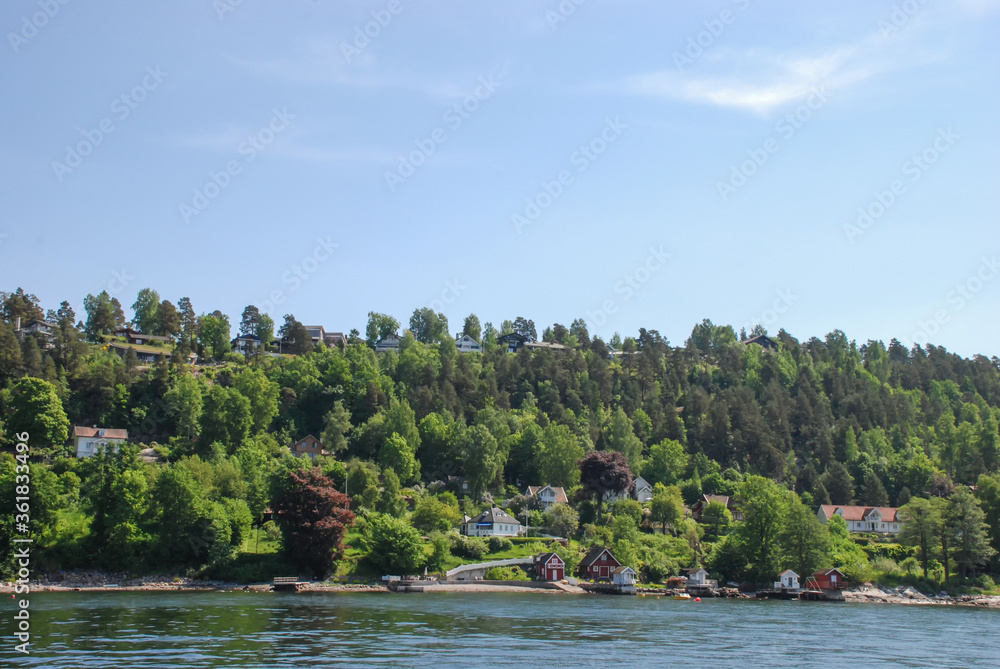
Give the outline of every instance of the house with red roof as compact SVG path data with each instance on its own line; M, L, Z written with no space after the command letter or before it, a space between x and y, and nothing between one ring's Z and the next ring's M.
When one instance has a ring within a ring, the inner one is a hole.
M898 509L894 507L878 507L847 505L821 505L817 513L818 517L825 525L834 514L842 517L846 520L849 532L866 532L886 534L898 534L901 529L901 522L898 516Z

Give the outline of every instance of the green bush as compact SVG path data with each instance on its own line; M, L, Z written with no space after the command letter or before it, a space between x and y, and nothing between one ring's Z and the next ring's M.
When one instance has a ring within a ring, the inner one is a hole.
M490 553L495 553L507 550L511 550L513 547L513 542L506 538L500 537L490 537L488 541L488 549Z
M485 575L485 580L510 581L525 581L530 580L527 575L520 567L515 566L513 567L494 567L487 571Z
M467 537L460 535L454 535L452 538L452 553L463 558L475 560L481 559L487 552L487 546L483 539L476 537Z

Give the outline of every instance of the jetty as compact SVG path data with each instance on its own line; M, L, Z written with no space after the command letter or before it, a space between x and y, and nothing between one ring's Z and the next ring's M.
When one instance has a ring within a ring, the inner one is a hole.
M309 583L305 581L301 581L298 577L277 577L273 578L272 591L278 591L297 592L305 588Z

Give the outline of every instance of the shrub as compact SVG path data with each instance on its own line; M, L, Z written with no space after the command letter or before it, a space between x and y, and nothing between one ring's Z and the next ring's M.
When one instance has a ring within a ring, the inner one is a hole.
M902 571L896 561L885 557L881 558L877 558L872 564L871 567L876 573L881 573L887 575L901 575Z
M467 537L459 535L455 535L452 539L452 553L460 557L476 560L481 559L487 552L487 545L481 538L473 537Z
M275 541L280 540L282 535L280 529L272 519L263 524L262 528L263 528L265 535L268 540Z
M490 553L494 553L513 549L513 543L508 539L501 537L490 537L488 541L488 549Z
M515 566L513 567L494 567L487 571L485 575L485 580L512 581L525 581L530 580L527 575L520 567Z

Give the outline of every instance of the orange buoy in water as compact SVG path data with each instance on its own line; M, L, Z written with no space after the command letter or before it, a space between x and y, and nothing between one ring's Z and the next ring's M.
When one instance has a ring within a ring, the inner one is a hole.
M696 602L700 602L701 601L700 597L696 597L695 600Z

